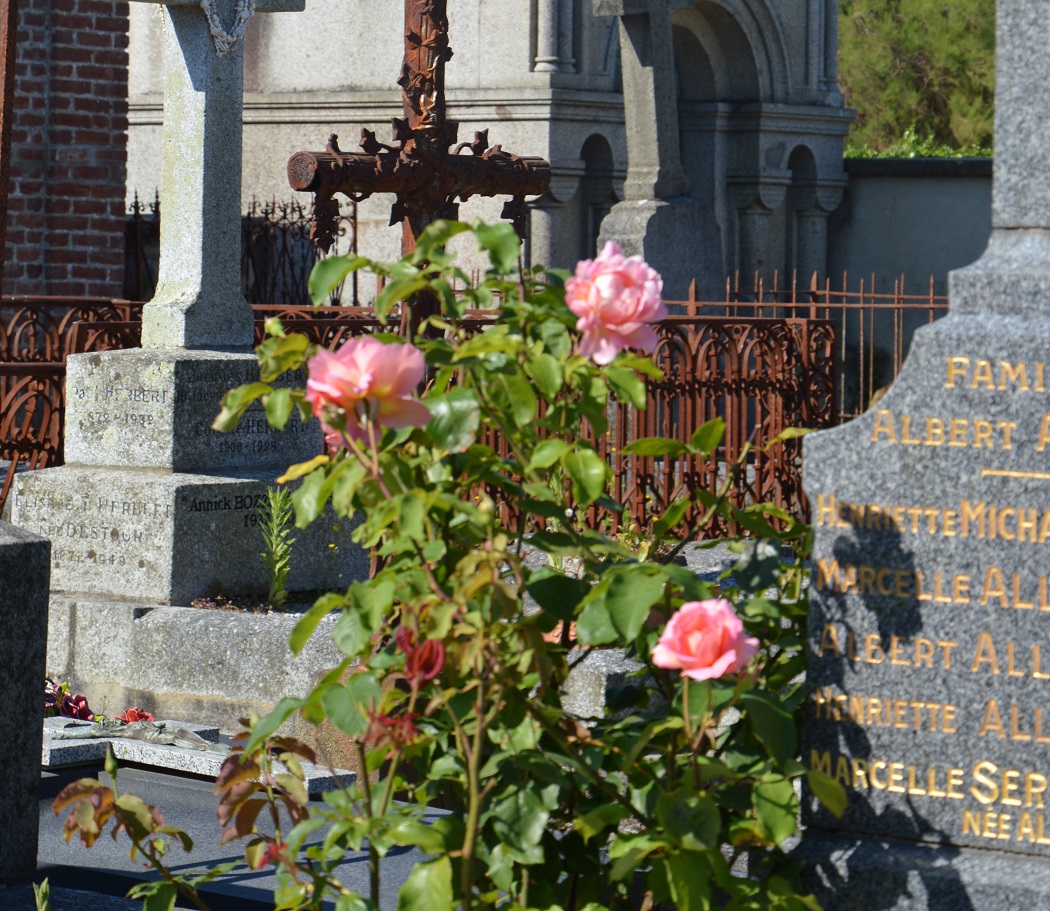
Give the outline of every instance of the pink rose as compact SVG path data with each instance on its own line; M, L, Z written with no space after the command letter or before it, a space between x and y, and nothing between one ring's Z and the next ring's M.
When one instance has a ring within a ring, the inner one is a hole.
M661 297L662 277L638 256L626 258L617 244L609 240L596 259L578 262L575 275L566 282L566 301L571 311L579 318L576 327L583 335L579 352L601 366L610 363L621 349L634 348L649 353L656 347L657 334L649 324L667 317L666 307Z
M334 411L344 415L346 435L351 439L362 440L367 436L366 428L369 420L376 425L394 428L425 425L431 420L431 414L424 404L412 396L424 376L425 364L422 353L411 344L387 344L370 337L357 337L349 340L336 351L320 350L308 363L307 399L311 402L314 414L322 419L330 446L334 441L331 424L324 419Z
M726 599L685 602L668 622L652 654L653 663L660 667L681 670L684 675L696 680L716 679L726 674L742 670L756 653L759 644L757 639L745 636L742 622Z

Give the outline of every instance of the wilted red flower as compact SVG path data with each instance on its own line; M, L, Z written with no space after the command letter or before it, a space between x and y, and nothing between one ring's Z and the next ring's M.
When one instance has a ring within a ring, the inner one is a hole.
M129 707L120 714L116 716L116 720L126 724L142 721L153 722L155 717L149 712L142 710L137 707Z
M59 711L59 715L80 720L90 721L94 719L94 714L88 704L86 697L82 694L66 694L63 698Z
M413 686L417 687L435 678L443 668L446 654L444 643L436 639L425 639L421 642L417 641L416 634L404 625L400 625L396 631L395 640L398 648L406 654L405 674L410 680Z
M376 748L386 746L393 750L399 749L411 745L420 737L420 732L415 722L419 715L414 712L406 712L394 717L379 713L370 715L369 726L366 736L366 742Z
M284 853L288 847L286 843L273 841L269 844L266 850L259 860L257 869L261 869L271 862L277 864L288 861Z

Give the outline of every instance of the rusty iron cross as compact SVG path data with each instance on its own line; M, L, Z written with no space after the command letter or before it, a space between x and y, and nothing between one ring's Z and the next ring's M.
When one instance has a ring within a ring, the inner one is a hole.
M292 189L315 193L312 239L327 253L334 241L339 206L332 197L339 192L359 201L377 192L396 193L389 224L403 224L402 254L411 253L418 235L434 220L457 218L458 202L473 196L511 195L501 216L511 219L520 237L524 235L527 211L524 197L544 194L550 183L549 163L540 157L521 157L503 150L499 145L489 147L487 130L476 133L472 143L457 143L458 124L446 118L445 65L452 55L448 35L447 0L405 0L405 55L398 83L402 89L404 118L393 118L395 146L379 142L373 132L362 129L361 152L347 153L339 149L337 135L330 136L326 152L298 152L289 160L288 171Z

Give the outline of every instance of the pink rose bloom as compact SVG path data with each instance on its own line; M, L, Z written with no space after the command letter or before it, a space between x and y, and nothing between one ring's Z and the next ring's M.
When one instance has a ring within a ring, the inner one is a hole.
M742 622L726 599L685 602L668 622L652 654L653 663L659 667L681 670L684 675L696 680L716 679L726 674L742 670L756 653L759 644L757 639L745 636Z
M650 324L666 317L667 311L661 296L662 282L661 276L638 256L625 258L620 247L610 240L595 260L583 260L577 265L575 275L565 283L567 306L579 318L576 327L583 335L579 352L601 366L610 363L621 349L634 348L649 353L656 347L657 334Z
M360 441L367 436L366 427L369 420L377 425L394 428L425 425L431 420L431 414L424 404L412 396L424 376L425 364L422 353L411 344L387 344L370 337L357 337L349 340L336 351L320 350L308 363L309 376L305 396L311 402L314 414L324 421L327 413L340 410L345 416L347 437ZM326 432L331 437L331 426L326 426Z

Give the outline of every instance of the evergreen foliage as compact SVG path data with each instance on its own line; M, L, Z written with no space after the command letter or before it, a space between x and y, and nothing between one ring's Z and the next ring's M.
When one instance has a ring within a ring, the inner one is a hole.
M848 105L859 113L847 141L847 154L874 154L914 157L948 154L990 155L993 132L995 5L993 0L841 0L839 36L840 80Z

